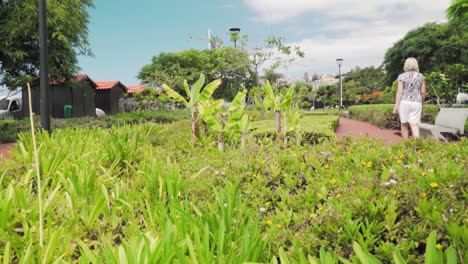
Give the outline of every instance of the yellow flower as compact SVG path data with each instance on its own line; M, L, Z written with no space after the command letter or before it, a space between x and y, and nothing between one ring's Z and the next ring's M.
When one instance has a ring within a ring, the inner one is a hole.
M66 250L63 252L63 256L64 254L65 256L69 254L69 252L70 251Z
M301 165L305 165L305 163L303 162L301 162Z
M282 225L278 224L275 226L278 228L282 228Z
M422 198L426 198L426 196L427 196L425 192L421 192L420 197Z
M441 248L442 250L442 245L438 243L436 246L436 248L440 250Z
M339 193L336 195L336 198L341 198L342 195Z
M121 206L117 206L116 209L117 211L121 211L122 209L122 207Z
M398 161L397 159L397 164L401 164L402 162L402 160L400 158Z
M438 183L435 182L431 182L430 185L432 188L437 188L439 186Z
M257 175L255 173L251 176L254 178L256 178Z
M84 243L88 243L90 241L86 238L84 238L83 241Z
M272 225L273 224L272 220L267 220L266 223L268 225Z
M366 163L366 167L370 168L371 166L372 168L372 161L369 161Z
M421 176L426 176L428 174L425 172L421 172Z
M404 157L404 154L400 154L399 157L401 159L405 158Z
M270 202L266 202L265 204L266 206L270 206L271 203Z
M311 218L315 218L316 214L312 213L309 213L309 217Z
M297 156L296 153L293 153L292 156L295 157Z
M325 164L324 167L324 168L328 169L329 168L329 164Z
M332 184L335 184L336 183L336 179L334 178L330 180L331 185Z
M52 221L51 223L52 225L56 225L57 224L56 221Z

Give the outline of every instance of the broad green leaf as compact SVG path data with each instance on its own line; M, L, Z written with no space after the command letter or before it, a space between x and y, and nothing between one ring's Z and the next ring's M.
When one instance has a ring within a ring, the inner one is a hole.
M358 243L354 241L353 243L353 247L354 251L359 259L362 263L363 264L381 264L381 262L379 260L372 256L364 252L361 247Z
M244 114L240 120L239 123L240 132L245 133L249 131L251 126L250 122L249 118L250 119L249 115L245 114Z
M217 79L206 85L206 86L203 90L200 95L199 101L205 101L209 100L216 89L218 89L222 82L221 79Z
M205 76L202 74L200 74L200 78L192 85L191 90L190 97L190 101L193 103L198 102L200 96L200 92L205 82Z
M396 246L393 250L393 259L395 263L396 264L406 264L406 262L401 255L400 251Z
M187 107L191 107L194 105L189 105L189 104L185 99L185 98L178 93L167 85L165 84L163 84L163 88L169 97L172 97L175 101L185 104L183 105Z
M228 109L227 112L232 112L234 111L242 105L245 99L246 95L246 90L237 93L237 94L232 101L231 104Z
M191 96L191 91L187 82L187 80L184 80L183 84L186 94L186 96Z
M451 246L447 248L445 252L446 258L446 263L449 264L457 264L458 262L457 254L455 248L452 246Z
M443 263L443 255L441 251L436 248L437 232L438 231L432 231L428 238L426 246L425 259L425 263L428 264L432 264Z

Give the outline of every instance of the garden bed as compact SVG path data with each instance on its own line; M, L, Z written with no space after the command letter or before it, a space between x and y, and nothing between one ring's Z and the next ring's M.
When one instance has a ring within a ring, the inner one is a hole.
M287 146L267 141L260 143L250 142L243 150L229 144L221 154L210 141L193 148L190 143L190 121L183 121L168 125L146 124L108 128L69 128L56 131L50 136L43 134L39 135L44 208L45 251L38 246L39 224L37 188L34 182L33 157L30 136L21 136L19 147L12 151L12 157L0 169L0 254L9 261L36 262L61 259L65 262L95 263L99 262L116 263L122 258L139 262L145 259L150 263L171 262L227 263L268 262L279 259L283 262L306 262L308 256L318 257L321 249L337 261L338 255L347 259L356 258L352 244L355 240L363 249L387 263L392 261L395 246L409 263L423 263L427 236L434 230L438 230L437 247L440 252L453 245L460 260L467 258L464 237L466 226L466 202L465 195L468 141L444 144L433 141L409 141L388 147L375 140L346 140L306 146Z

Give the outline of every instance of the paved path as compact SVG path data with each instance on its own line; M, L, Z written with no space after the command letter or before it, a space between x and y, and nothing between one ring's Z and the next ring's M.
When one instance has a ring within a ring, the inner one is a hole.
M0 144L0 162L4 159L9 158L10 156L8 151L16 145L16 143L7 143L5 144Z
M370 124L346 118L340 118L338 128L336 132L337 138L342 138L348 136L353 138L366 137L382 139L386 145L391 145L397 143L404 141L403 140L399 133L399 131L382 129Z

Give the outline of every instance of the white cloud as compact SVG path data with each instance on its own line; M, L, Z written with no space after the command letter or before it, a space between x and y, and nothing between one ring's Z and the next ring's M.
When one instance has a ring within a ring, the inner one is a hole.
M413 0L411 1L405 0L314 0L244 0L244 2L258 14L258 20L268 23L279 23L295 17L309 13L313 14L318 13L323 16L333 17L354 16L362 18L378 18L384 16L396 16L400 17L402 13L412 17L424 17L429 18L448 7L451 1L449 0Z
M444 11L450 4L451 0L388 0L384 1L380 0L244 0L247 5L257 13L255 20L270 24L281 23L277 26L295 35L299 35L301 40L288 44L300 46L307 56L303 59L297 60L288 66L287 70L282 70L286 75L300 77L305 72L316 72L321 73L337 71L336 57L344 58L343 70L345 72L356 66L378 66L383 62L383 58L387 49L400 39L410 30L429 22L442 20L446 17ZM310 25L304 25L304 21L308 21L314 18Z

